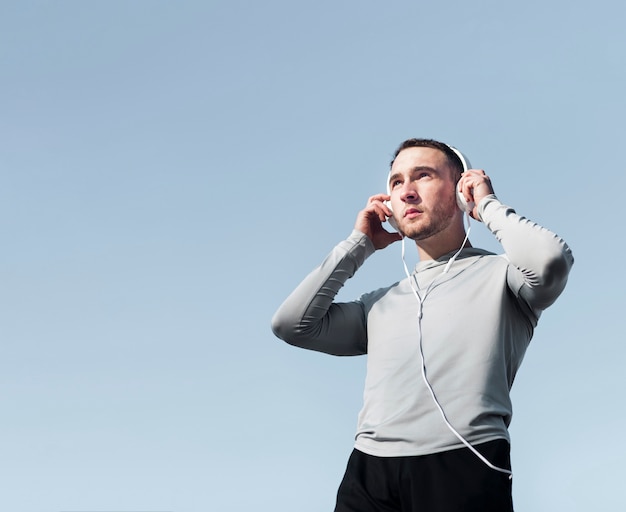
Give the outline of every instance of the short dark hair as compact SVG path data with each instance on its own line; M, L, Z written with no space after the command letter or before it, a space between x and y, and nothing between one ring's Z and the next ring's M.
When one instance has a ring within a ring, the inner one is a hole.
M412 138L406 140L399 145L395 152L390 164L390 168L392 166L399 153L405 149L415 147L426 147L438 150L444 153L455 172L455 181L459 179L464 170L463 164L456 153L446 144L436 140L419 138Z

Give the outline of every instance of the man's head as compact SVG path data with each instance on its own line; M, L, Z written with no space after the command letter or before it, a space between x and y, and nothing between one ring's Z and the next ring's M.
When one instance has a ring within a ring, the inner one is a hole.
M389 176L389 187L390 201L396 224L404 235L417 241L431 241L437 244L457 243L456 239L464 234L461 211L456 205L456 185L464 169L462 161L448 145L429 139L409 139L399 146L392 161Z

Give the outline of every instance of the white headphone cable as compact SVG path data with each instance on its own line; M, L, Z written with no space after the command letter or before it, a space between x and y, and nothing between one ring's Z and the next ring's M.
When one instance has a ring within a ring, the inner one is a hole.
M405 259L405 237L402 238L402 262L412 291L418 302L419 307L418 314L418 326L419 342L418 344L421 362L421 371L423 380L440 414L449 430L469 449L484 463L493 470L510 475L508 479L512 479L512 471L496 466L489 461L464 438L453 426L448 420L444 410L437 398L433 388L427 377L425 359L423 351L422 334L422 326L421 322L423 310L423 303L437 281L443 274L447 273L452 264L463 249L468 239L471 227L470 224L469 214L467 214L467 222L468 228L464 239L459 250L454 254L446 264L442 273L433 279L424 292L423 297L420 297L418 290L415 286L418 286L416 276L414 285L413 279L408 269Z

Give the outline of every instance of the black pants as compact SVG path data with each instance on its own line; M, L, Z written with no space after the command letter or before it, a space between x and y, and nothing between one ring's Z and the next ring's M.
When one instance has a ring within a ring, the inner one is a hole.
M509 475L491 469L467 448L453 450L424 456L390 457L376 457L354 450L350 457L344 477L338 491L335 512L513 512L512 487ZM510 469L510 447L506 440L498 440L474 446L478 451L497 467Z

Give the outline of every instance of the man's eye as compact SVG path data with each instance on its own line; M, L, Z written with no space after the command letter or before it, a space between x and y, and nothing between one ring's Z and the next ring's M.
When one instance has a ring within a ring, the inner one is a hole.
M401 182L400 180L394 180L393 182L392 180L391 187L394 188L402 183Z

